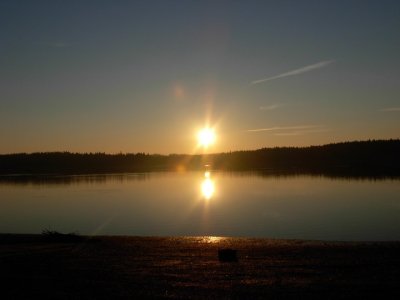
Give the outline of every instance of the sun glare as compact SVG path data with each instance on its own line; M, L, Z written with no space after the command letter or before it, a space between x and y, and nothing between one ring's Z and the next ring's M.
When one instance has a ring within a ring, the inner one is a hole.
M205 199L209 200L212 196L214 192L214 185L213 181L209 178L205 178L203 182L201 187L202 193Z
M203 128L198 134L198 141L201 146L206 147L213 144L215 141L216 137L213 129L207 128Z

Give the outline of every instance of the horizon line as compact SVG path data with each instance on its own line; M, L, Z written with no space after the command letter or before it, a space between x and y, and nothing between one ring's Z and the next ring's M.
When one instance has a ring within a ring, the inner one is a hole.
M263 149L291 148L301 148L320 147L324 146L341 144L352 143L377 142L400 141L400 137L396 137L398 138L378 139L354 140L350 140L320 144L311 144L307 146L276 146L262 147L254 149L233 150L203 154L173 153L165 154L145 152L117 152L113 153L99 152L85 152L61 151L46 151L26 152L0 153L0 156L17 155L23 155L46 154L61 154L86 155L94 155L98 154L105 155L115 155L113 156L122 155L134 155L141 154L151 156L151 155L168 156L177 155L194 156L198 155L203 156L220 154L236 152L255 151Z

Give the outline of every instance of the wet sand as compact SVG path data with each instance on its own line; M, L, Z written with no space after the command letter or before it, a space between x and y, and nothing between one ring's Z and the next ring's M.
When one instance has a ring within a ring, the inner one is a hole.
M124 298L128 299L159 298L186 299L271 299L327 298L331 299L366 298L400 299L400 242L350 242L331 242L237 238L189 237L174 238L162 237L105 237L85 238L74 240L49 240L40 235L4 235L0 236L0 279L2 299L14 299L35 297L58 299L107 299ZM218 257L218 249L231 248L237 250L238 262L219 262Z

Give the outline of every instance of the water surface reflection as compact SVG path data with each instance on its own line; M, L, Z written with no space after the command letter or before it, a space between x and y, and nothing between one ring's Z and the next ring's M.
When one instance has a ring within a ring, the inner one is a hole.
M400 180L342 180L311 176L259 176L254 173L228 173L207 171L199 172L130 174L59 177L48 182L43 178L31 181L0 182L0 233L39 233L46 228L66 232L79 232L83 234L156 236L234 236L338 240L400 240Z
M213 179L211 179L211 175L210 171L206 171L204 174L204 178L201 184L201 190L203 197L207 200L211 199L212 195L213 196L215 188L215 184Z

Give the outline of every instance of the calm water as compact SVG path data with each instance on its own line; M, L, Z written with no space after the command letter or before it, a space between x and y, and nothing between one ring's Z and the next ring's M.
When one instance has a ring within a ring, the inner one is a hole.
M305 176L280 177L274 176L259 176L253 173L207 173L194 172L190 173L155 173L112 175L58 177L41 181L19 182L0 182L0 233L39 233L45 228L62 232L77 231L82 234L97 235L177 236L182 235L244 236L257 237L338 240L400 240L400 180L355 180Z

